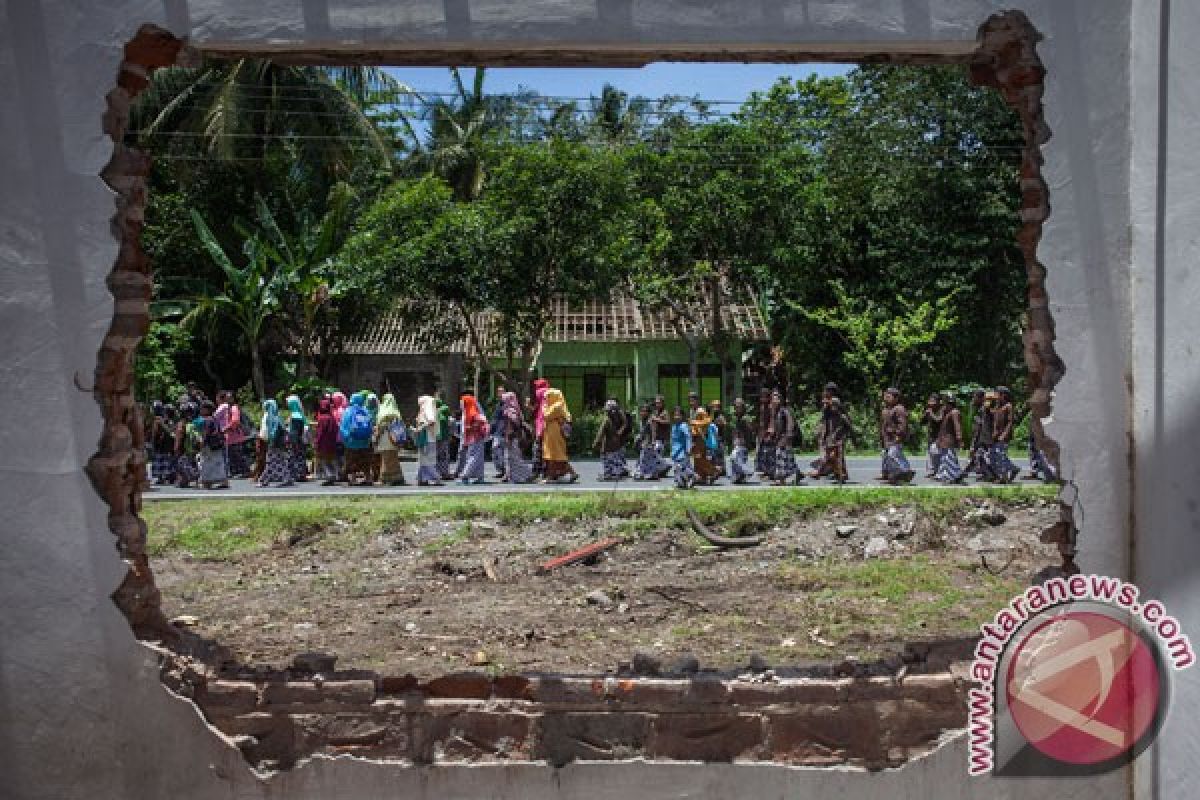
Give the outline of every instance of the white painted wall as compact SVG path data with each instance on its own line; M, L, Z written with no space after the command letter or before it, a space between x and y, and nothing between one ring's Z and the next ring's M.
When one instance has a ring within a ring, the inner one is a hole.
M1200 472L1192 455L1200 422L1197 301L1198 115L1195 38L1200 32L1200 8L1188 0L1173 1L1167 93L1160 94L1159 0L789 0L636 0L630 25L598 19L589 0L471 0L472 22L448 26L436 0L160 0L2 0L0 22L0 173L0 339L5 345L0 364L4 532L0 573L0 795L19 798L114 798L653 797L1125 797L1127 775L1085 782L967 780L961 742L894 773L796 770L767 766L577 765L558 771L540 767L405 768L340 760L311 763L264 783L254 779L236 751L209 733L195 711L160 688L153 665L107 597L122 575L101 505L81 471L99 433L99 414L90 397L72 387L74 373L87 385L112 305L103 282L117 251L108 229L113 197L96 176L111 150L99 127L104 95L113 85L122 45L142 22L155 22L204 42L503 42L507 41L680 43L969 41L989 12L1023 8L1046 37L1040 51L1049 71L1046 102L1053 138L1045 150L1053 211L1041 247L1062 356L1068 365L1048 432L1063 444L1065 475L1077 484L1082 526L1080 563L1086 570L1127 574L1132 560L1139 578L1172 604L1187 629L1200 633L1200 594L1192 590L1200 525ZM1200 749L1196 677L1180 682L1166 736L1137 776L1144 796L1194 796L1187 777ZM1137 492L1130 470L1132 440L1136 445ZM1167 126L1166 149L1160 149L1159 111Z

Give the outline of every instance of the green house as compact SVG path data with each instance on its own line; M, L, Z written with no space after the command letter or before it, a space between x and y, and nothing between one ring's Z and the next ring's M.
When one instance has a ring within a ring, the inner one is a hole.
M631 298L620 297L573 306L562 299L554 303L551 321L535 366L536 374L563 391L571 410L599 409L607 398L615 397L628 406L663 394L668 405L685 404L689 385L689 350L669 312L647 310ZM382 317L362 337L344 344L338 380L340 385L374 387L394 393L402 407L415 404L418 395L440 390L449 398L471 386L474 370L465 336L436 338L422 325L413 323L398 309ZM744 355L755 345L767 341L768 333L761 311L755 303L728 303L723 309L723 325L731 334L731 357L740 367ZM742 392L742 371L737 369L732 386L722 386L720 360L707 344L706 320L695 332L702 342L698 360L702 400L720 399L727 404ZM484 338L484 347L493 354L488 362L494 370L505 371L506 364L492 335L492 315L478 315L475 321ZM494 393L495 372L488 370L481 390Z

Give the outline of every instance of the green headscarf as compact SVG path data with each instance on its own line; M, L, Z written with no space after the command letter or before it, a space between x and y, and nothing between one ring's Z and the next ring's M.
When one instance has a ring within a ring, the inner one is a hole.
M400 411L396 403L394 396L390 393L386 393L383 397L382 401L379 407L376 419L377 423L382 424L389 423L401 417Z

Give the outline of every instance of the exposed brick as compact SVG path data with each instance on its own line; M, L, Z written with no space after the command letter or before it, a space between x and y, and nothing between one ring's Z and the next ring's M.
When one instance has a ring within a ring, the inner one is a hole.
M368 712L364 713L343 712L322 714L297 714L292 716L300 742L307 749L318 750L325 746L337 747L379 745L389 733L389 720L385 717Z
M385 676L378 679L378 692L384 694L398 694L408 692L417 689L419 682L415 676L410 674L402 676Z
M776 683L760 684L741 682L731 682L728 686L728 700L731 704L739 706L755 706L793 704L831 704L837 702L840 696L845 694L847 681L819 680L802 680L785 681Z
M606 696L605 679L577 678L550 676L538 676L530 680L529 695L536 702L548 704L567 704L575 706L604 705Z
M258 690L254 683L243 681L210 680L197 694L197 702L204 708L210 708L220 709L225 712L232 710L243 710L248 711L254 708L258 702Z
M882 766L886 754L881 744L879 719L875 706L869 703L843 703L839 705L821 705L802 708L787 714L770 714L767 718L769 728L768 749L771 758L787 763L810 763L814 760L838 759L842 761L860 763L872 767Z
M431 697L485 699L491 696L492 690L491 680L486 674L478 672L460 672L439 677L420 687Z
M531 683L528 677L517 675L505 675L494 678L492 682L493 695L498 698L527 700L532 699Z
M647 753L652 758L712 762L726 762L741 758L754 758L761 755L764 742L764 719L758 714L712 712L708 713L660 714L654 718Z
M330 681L321 683L309 682L278 682L265 684L262 694L262 702L265 707L292 706L322 707L337 711L339 706L370 706L375 698L375 683L370 680L350 680L348 681Z
M275 731L282 725L289 725L290 721L285 715L275 715L263 712L253 712L232 716L214 716L211 721L220 730L230 736L240 735L263 736Z
M458 714L422 714L414 716L414 734L411 756L418 763L449 761L501 759L514 760L528 760L532 749L531 727L534 717L523 713L478 711L466 711Z
M581 713L556 713L543 715L538 726L538 739L534 757L545 760L557 767L576 759L609 760L634 758L643 754L650 734L653 715L635 712L612 713L604 712L585 712Z

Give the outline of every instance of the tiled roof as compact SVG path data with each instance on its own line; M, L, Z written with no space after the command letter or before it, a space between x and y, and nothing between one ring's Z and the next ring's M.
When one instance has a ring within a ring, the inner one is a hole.
M598 300L572 305L562 298L555 299L552 310L553 316L546 337L546 342L633 342L675 340L678 336L669 311L648 309L629 296L617 296L608 301ZM424 320L415 318L401 305L383 315L358 338L345 343L343 353L349 355L467 354L469 348L466 334L450 309L427 311ZM726 303L722 310L724 326L744 342L762 342L768 339L766 323L758 306L752 303ZM498 317L492 313L482 313L472 316L485 348L498 355L499 348L493 333ZM710 333L707 316L700 322L698 334L703 337Z

